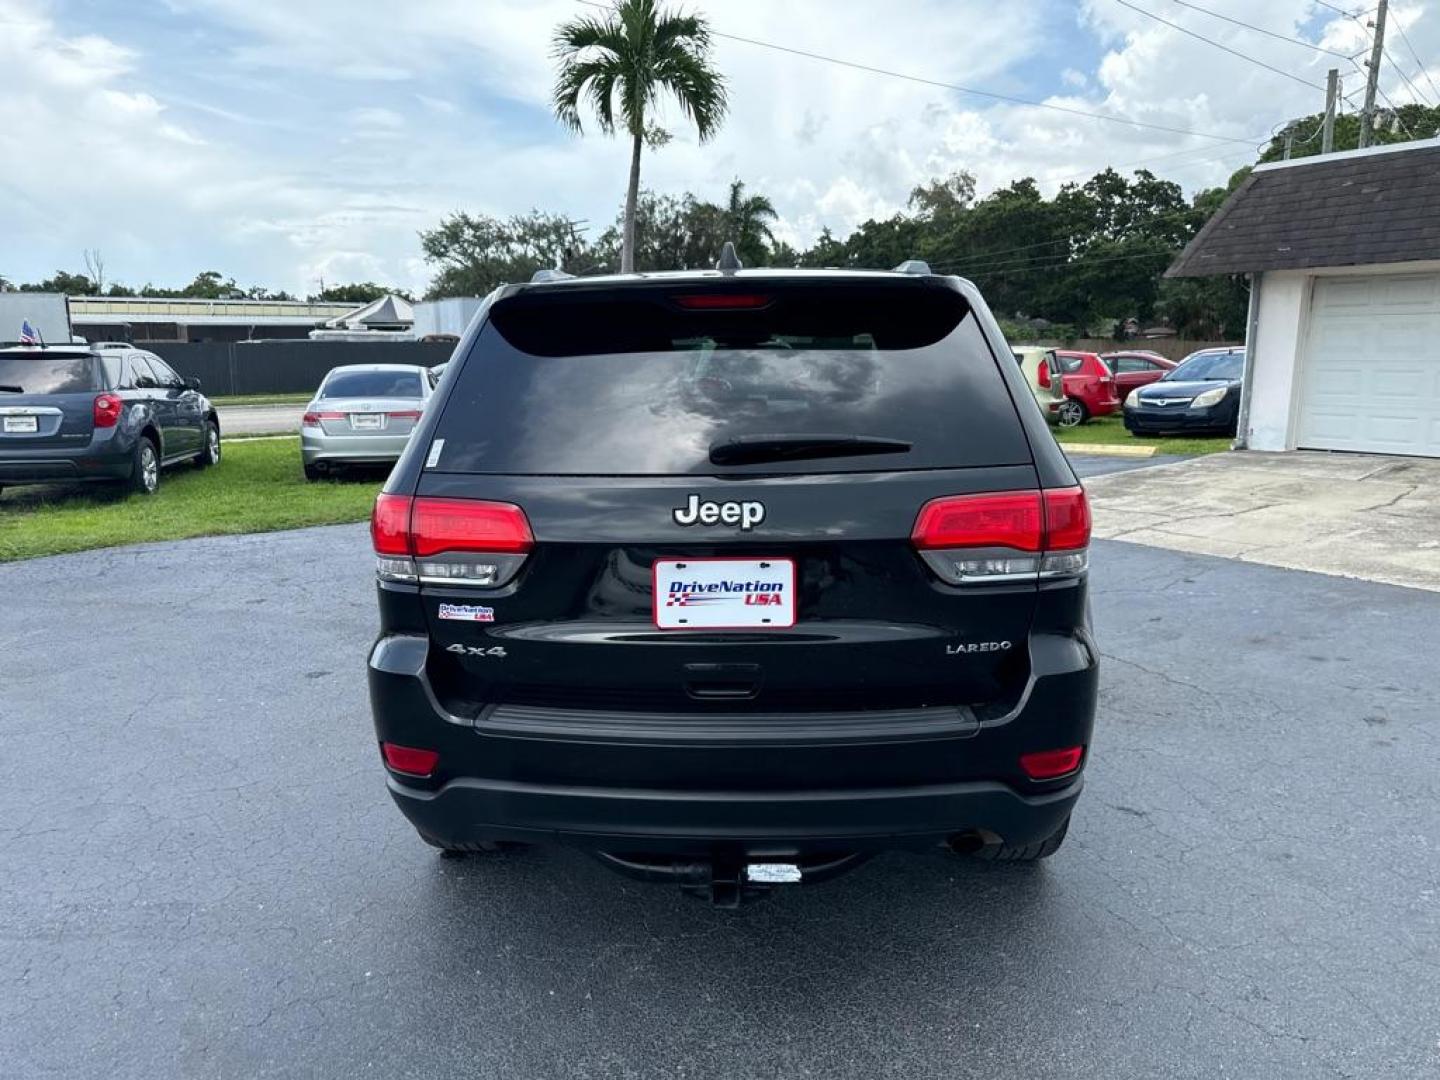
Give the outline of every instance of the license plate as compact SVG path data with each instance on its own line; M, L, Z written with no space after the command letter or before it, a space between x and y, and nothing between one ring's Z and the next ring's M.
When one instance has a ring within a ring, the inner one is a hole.
M34 416L8 416L4 418L3 429L4 433L36 433L38 429L38 418Z
M653 565L653 619L659 629L767 629L792 627L795 622L796 569L793 559L736 559L704 558L657 560Z
M353 430L377 430L383 427L384 415L378 414L350 414L350 423Z

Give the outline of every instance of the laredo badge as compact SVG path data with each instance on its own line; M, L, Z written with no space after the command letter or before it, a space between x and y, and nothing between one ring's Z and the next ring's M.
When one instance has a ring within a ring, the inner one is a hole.
M440 603L438 617L442 620L481 622L494 622L494 609L487 606Z

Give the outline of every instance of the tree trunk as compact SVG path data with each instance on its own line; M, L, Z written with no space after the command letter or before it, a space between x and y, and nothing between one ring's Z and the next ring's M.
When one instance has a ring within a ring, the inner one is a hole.
M621 256L621 273L634 273L636 231L636 222L642 143L642 135L636 132L632 137L632 156L626 197Z

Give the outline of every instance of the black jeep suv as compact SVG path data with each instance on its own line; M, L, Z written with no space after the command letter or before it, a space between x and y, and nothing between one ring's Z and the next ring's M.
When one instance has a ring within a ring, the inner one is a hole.
M1097 654L1089 629L1086 583L1089 514L1084 493L1040 413L985 302L970 283L910 263L899 272L781 271L695 272L563 280L553 272L495 291L455 352L451 371L378 499L372 521L382 627L368 664L373 717L391 794L425 841L449 852L488 850L506 841L572 843L639 877L672 879L726 903L773 882L820 879L885 848L939 846L998 859L1041 859L1059 848L1079 793L1096 700Z

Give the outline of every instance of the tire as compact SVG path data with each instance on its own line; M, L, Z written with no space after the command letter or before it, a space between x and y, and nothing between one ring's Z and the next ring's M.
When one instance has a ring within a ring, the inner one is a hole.
M975 853L974 857L984 861L1029 863L1050 857L1060 848L1067 834L1071 818L1068 814L1057 830L1046 839L1029 845L1014 847L1002 844L984 848Z
M154 441L149 436L143 436L138 440L132 455L132 472L127 484L129 491L152 497L158 490L160 482L160 461L158 449Z
M1089 419L1089 411L1083 403L1073 398L1067 398L1057 413L1056 420L1058 426L1062 428L1070 428L1079 426Z
M306 481L317 481L323 479L326 473L317 466L307 463L302 465Z
M196 468L203 469L219 465L221 458L221 449L219 428L217 423L213 421L207 421L205 426L204 447L195 460Z

